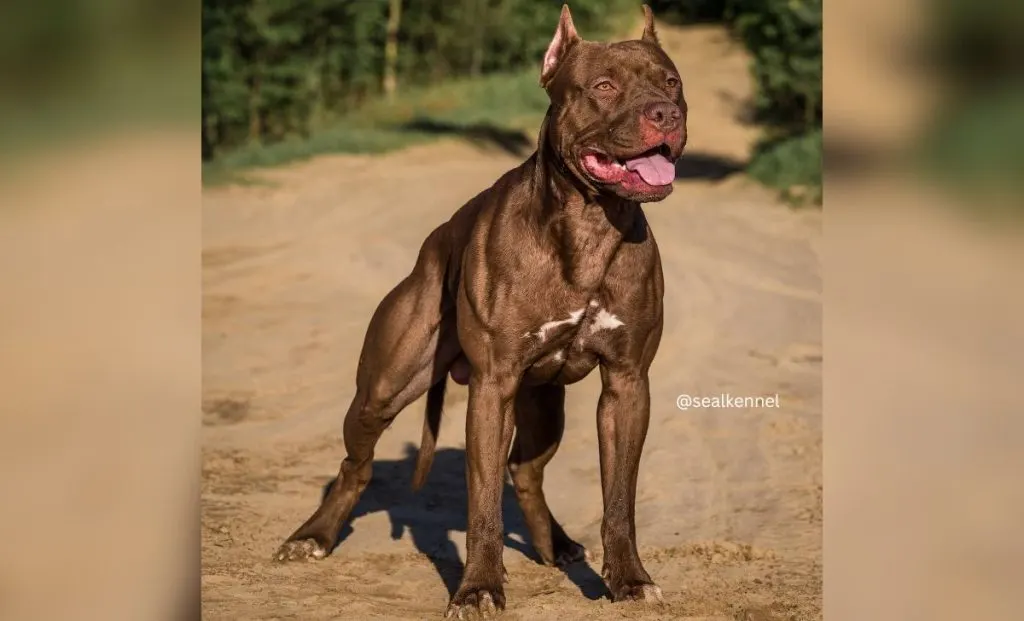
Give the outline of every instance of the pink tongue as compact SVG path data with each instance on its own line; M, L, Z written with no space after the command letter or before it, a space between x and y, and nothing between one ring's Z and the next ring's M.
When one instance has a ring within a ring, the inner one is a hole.
M673 181L675 174L675 169L673 164L666 158L659 154L636 158L625 161L625 166L627 170L634 171L638 173L647 184L654 186L660 186L669 184Z

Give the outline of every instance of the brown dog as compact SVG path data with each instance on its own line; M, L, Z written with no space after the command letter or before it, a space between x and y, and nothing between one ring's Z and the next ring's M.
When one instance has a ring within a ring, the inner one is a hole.
M662 334L663 279L658 249L639 203L663 200L672 190L674 164L686 143L686 109L679 74L658 43L650 9L644 5L646 21L642 39L609 44L580 40L566 5L543 63L541 82L551 99L536 153L469 202L426 238L412 273L384 298L370 322L357 370L357 391L344 421L345 457L336 482L317 510L278 550L277 560L323 558L334 548L341 528L371 478L373 450L382 432L402 409L427 392L427 414L414 484L422 485L433 456L447 377L469 385L467 432L468 527L466 569L445 616L496 612L504 607L501 497L505 459L536 550L546 564L564 564L583 559L584 551L551 516L542 491L543 470L556 451L563 431L565 386L577 382L599 365L603 387L597 410L604 516L601 531L604 549L603 575L613 599L661 600L661 594L642 565L637 552L634 511L639 461L649 422L649 370Z

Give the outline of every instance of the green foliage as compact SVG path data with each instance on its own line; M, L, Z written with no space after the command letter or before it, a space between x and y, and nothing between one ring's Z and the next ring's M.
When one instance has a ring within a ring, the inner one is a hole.
M690 24L704 22L730 22L733 15L733 9L738 0L647 0L647 4L651 7L658 21L679 24Z
M795 133L811 131L822 124L822 0L738 0L734 6L735 16L735 31L753 56L752 73L757 85L755 107L760 119Z
M766 138L756 149L748 170L752 176L769 186L779 188L787 199L797 203L811 202L820 204L822 197L822 0L735 0L727 6L735 32L753 56L751 71L756 87L753 105L756 119L766 125Z
M403 100L411 87L537 67L556 26L561 3L538 0L240 0L203 0L202 45L202 126L204 162L239 149L252 153L256 147L308 138L329 127L337 135L339 120L379 99L383 86L389 12L397 5L401 7L396 43L398 52L394 70ZM588 37L604 37L628 11L634 18L639 9L632 0L576 0L571 4L578 29Z
M822 131L818 129L806 133L762 143L756 151L748 170L751 177L770 187L778 188L785 198L794 204L821 203L822 197Z
M537 85L537 68L557 22L561 2L542 0L214 0L203 0L202 120L204 172L278 163L326 152L371 152L395 148L436 135L438 126L452 133L485 124L504 131L529 127L546 106L545 94ZM751 73L756 85L755 111L772 139L759 146L750 166L751 175L776 188L812 188L804 194L820 201L821 167L821 0L649 0L660 21L725 21L753 55ZM637 0L572 0L574 21L584 37L598 39L613 36L640 15ZM400 98L382 98L389 13L400 5L394 69Z

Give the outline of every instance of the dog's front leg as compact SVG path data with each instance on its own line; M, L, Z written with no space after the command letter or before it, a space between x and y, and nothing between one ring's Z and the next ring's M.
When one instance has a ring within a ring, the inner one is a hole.
M474 610L483 616L495 614L506 606L503 588L503 526L501 508L505 462L509 453L514 423L514 399L519 377L511 370L480 372L474 371L470 379L467 418L467 454L466 459L468 492L467 551L466 568L459 588L449 604L445 617L463 618Z
M656 602L663 601L660 589L655 585L641 563L636 545L635 511L636 490L640 457L648 428L650 399L649 384L646 372L632 366L610 368L602 364L601 372L603 385L598 408L598 431L604 512L601 531L604 553L603 576L614 601L634 599Z

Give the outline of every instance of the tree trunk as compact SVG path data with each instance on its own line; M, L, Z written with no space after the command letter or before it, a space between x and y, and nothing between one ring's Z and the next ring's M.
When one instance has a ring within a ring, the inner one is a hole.
M481 74L482 70L484 50L484 36L486 29L486 13L487 11L486 0L473 0L474 18L472 37L473 45L471 53L470 75L475 78Z
M255 70L249 81L249 107L248 105L249 127L248 138L251 143L260 143L263 132L263 122L260 90L261 82L258 70Z
M322 34L317 37L316 48L316 62L312 63L307 79L307 86L311 102L310 111L306 119L306 132L311 128L319 130L326 122L328 105L326 77L328 64L326 35Z
M382 87L387 100L393 100L396 92L397 82L398 38L400 27L402 0L389 0L389 8L384 55L384 71Z

